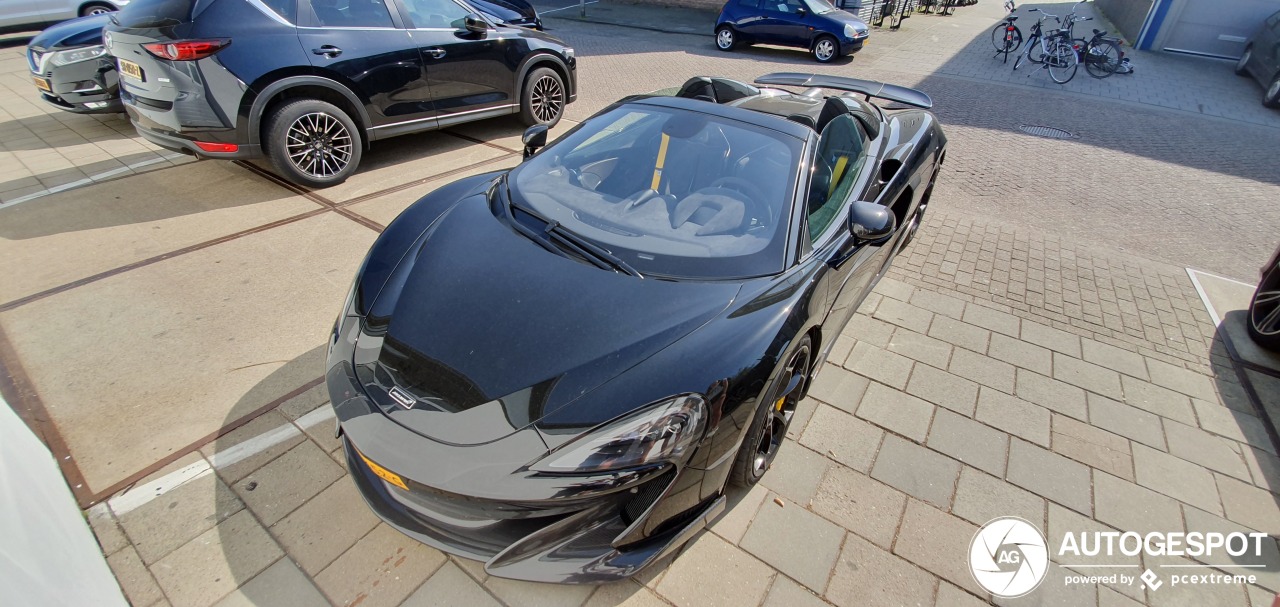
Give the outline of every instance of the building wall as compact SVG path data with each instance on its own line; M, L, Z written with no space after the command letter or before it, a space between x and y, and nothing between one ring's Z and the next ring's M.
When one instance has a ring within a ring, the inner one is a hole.
M1183 52L1234 59L1242 54L1247 38L1255 33L1267 17L1280 10L1280 0L1216 0L1209 2L1202 0L1157 0L1150 32L1143 37L1143 42L1150 40L1149 49ZM1158 20L1159 28L1153 27Z
M1153 2L1152 0L1095 0L1094 4L1117 28L1126 41L1133 43L1137 38Z

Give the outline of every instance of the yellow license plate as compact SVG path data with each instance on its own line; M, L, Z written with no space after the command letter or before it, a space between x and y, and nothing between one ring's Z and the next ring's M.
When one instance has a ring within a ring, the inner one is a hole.
M363 461L375 475L396 486L407 491L407 486L401 477L377 464L357 451Z
M39 77L34 77L34 81L37 87L42 90L48 92L52 92L51 86L47 80L43 78Z
M138 64L124 59L120 59L118 60L120 72L126 76L136 79L140 81L145 81L142 69Z

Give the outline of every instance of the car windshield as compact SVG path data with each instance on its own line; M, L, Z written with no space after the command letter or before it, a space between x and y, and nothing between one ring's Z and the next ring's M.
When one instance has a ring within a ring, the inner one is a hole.
M810 11L814 14L825 14L837 10L835 6L827 0L804 0Z
M642 273L685 278L729 278L770 274L783 270L788 221L802 143L798 138L746 123L692 111L630 103L595 118L521 165L511 176L511 194L515 202L606 249Z

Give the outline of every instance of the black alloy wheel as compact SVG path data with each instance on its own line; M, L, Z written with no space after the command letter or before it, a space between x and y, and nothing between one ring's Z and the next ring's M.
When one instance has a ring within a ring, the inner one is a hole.
M1274 77L1265 91L1263 95L1262 103L1265 107L1272 108L1280 108L1280 72Z
M277 170L288 180L298 184L316 188L332 186L343 182L355 171L361 158L362 144L359 131L348 115L334 105L314 99L303 99L283 105L272 114L264 134L268 154Z
M1247 66L1251 59L1252 51L1252 47L1250 46L1245 49L1243 54L1238 60L1234 68L1234 73L1241 76L1248 76L1249 74Z
M1280 351L1280 265L1269 269L1260 282L1250 303L1248 330L1254 341L1265 348L1275 351Z
M526 86L522 92L521 119L527 126L542 125L553 126L558 123L563 114L567 99L565 84L558 73L554 69L542 67L532 71L526 80Z
M731 483L745 488L755 485L771 467L786 437L787 431L806 388L812 359L812 343L809 337L804 336L778 378L774 387L767 392L772 397L758 405L755 417L739 450L731 476Z

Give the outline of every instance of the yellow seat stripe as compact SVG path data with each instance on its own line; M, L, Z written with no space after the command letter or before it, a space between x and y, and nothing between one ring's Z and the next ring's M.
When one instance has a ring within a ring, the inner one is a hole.
M837 186L848 161L848 156L841 156L837 159L829 186L828 198L832 195Z
M667 153L670 136L664 133L661 137L660 147L655 165L650 189L657 191L659 187L662 173L665 162L665 157Z

